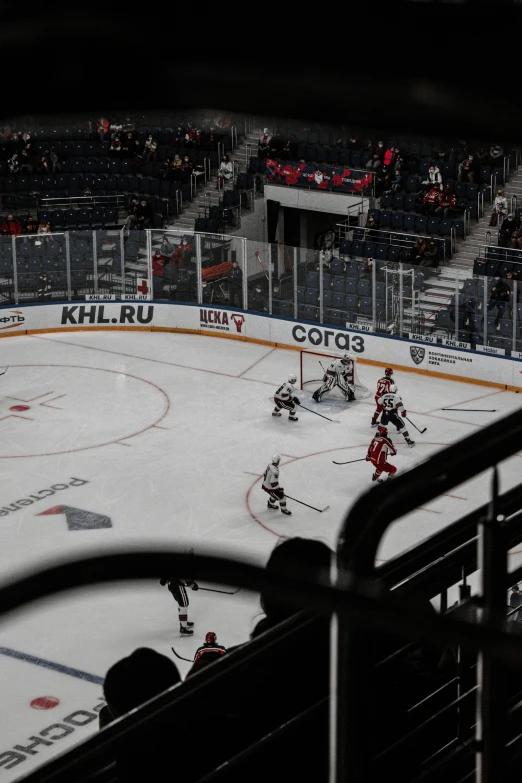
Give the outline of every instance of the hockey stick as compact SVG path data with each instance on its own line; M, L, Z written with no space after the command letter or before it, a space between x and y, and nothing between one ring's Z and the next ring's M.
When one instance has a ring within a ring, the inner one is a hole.
M241 589L240 587L233 591L227 591L215 589L200 587L198 587L198 590L201 590L213 592L226 594L230 595L234 595L238 593Z
M0 372L0 376L4 375L7 371L9 368L9 366L7 366L5 370L1 373Z
M305 503L302 501L296 499L289 496L285 493L285 497L296 502L300 503L300 504L319 512L320 513L327 511L330 507L328 504L324 509L320 509Z
M304 409L305 410L321 417L333 423L341 423L340 420L333 420L321 414L317 413L317 412L307 408L308 407L302 406L299 402L299 407Z
M421 429L423 430L419 429L407 416L405 417L410 424L420 433L423 434L427 429L428 428Z
M447 411L472 412L497 412L497 409L461 409L447 408L443 408L440 410Z
M366 458L360 458L362 459L358 459L345 462L339 462L333 461L332 460L333 464L340 465L353 464L351 463L362 461L366 461Z
M268 281L269 279L268 275L267 273L260 258L260 256L259 251L255 251L255 255L257 258L260 264L265 276Z
M191 663L193 662L192 659L189 659L182 656L177 653L173 647L171 647L172 651L177 658L184 661L191 662Z

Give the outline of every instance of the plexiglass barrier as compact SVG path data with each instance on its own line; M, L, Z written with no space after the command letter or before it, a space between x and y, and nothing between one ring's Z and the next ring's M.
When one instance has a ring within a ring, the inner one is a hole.
M330 250L314 250L252 240L235 236L167 230L127 231L101 230L0 237L0 302L6 305L43 301L106 299L140 299L187 302L216 307L227 306L333 326L387 334L506 355L522 351L520 287L517 274L518 262L497 266L494 276L480 273L490 270L486 264L475 263L475 274L440 262L434 267L417 262L414 239L395 254L376 246L376 253L387 257L360 257L356 240Z

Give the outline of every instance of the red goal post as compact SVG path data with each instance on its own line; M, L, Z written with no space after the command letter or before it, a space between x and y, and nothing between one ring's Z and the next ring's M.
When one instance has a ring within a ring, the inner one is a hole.
M354 362L354 373L355 395L356 399L363 399L371 396L371 390L361 382L358 373L356 357L350 353L338 353L309 349L303 349L300 353L300 388L309 391L313 391L321 385L323 376L329 364L336 359L340 359L346 355ZM344 399L344 395L336 385L327 395Z

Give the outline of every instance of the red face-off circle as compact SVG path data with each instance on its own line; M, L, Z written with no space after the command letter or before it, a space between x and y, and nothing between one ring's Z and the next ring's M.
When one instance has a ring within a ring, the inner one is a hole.
M30 406L26 405L13 405L15 406L11 406L9 410L14 411L20 412L22 411L26 411L30 409Z
M60 702L58 698L51 696L44 696L33 699L30 703L30 706L35 709L44 710L51 709L59 705Z

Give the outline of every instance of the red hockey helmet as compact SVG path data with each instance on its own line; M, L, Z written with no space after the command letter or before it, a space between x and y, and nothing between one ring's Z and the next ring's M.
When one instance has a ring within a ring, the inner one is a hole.
M216 633L212 632L208 632L205 637L205 643L208 644L216 644L217 642L217 637Z
M383 425L379 425L378 428L378 433L381 435L387 435L388 431L388 429L387 427Z
M385 371L385 376L387 377L391 377L393 374L393 369L391 368L386 368Z

